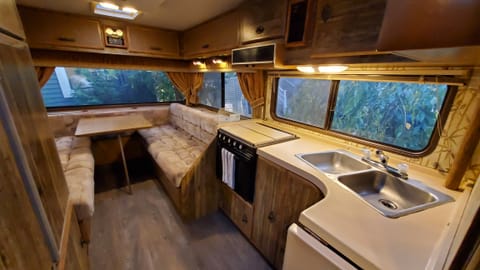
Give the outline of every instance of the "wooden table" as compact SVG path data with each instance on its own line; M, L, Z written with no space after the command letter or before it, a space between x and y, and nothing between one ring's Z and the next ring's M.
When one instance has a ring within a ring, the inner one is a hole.
M152 127L152 123L147 120L141 115L125 115L123 116L95 117L96 118L83 118L79 120L75 133L75 136L90 136L110 134L117 134L117 136L121 152L124 170L128 188L128 192L132 195L132 189L130 183L129 175L124 151L121 139L121 134L125 132Z

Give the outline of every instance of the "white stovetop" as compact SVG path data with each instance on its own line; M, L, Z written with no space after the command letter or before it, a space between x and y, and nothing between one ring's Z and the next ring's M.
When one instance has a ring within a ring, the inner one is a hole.
M242 121L235 124L227 125L220 128L229 134L250 144L256 147L261 147L267 145L292 139L295 135L275 129L253 121Z

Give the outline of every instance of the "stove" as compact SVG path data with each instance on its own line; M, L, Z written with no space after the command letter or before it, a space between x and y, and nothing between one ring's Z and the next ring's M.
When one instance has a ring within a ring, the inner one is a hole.
M217 137L217 163L216 176L229 186L246 201L252 203L254 198L257 156L256 152L257 148L294 139L295 135L255 122L246 122L222 127L219 129ZM233 159L233 164L225 161L230 154Z
M262 147L273 144L287 141L296 138L296 136L290 133L276 129L260 123L252 122L246 122L233 125L227 126L220 128L219 135L219 139L221 140L225 137L234 137L231 139L235 139L243 143L255 148Z

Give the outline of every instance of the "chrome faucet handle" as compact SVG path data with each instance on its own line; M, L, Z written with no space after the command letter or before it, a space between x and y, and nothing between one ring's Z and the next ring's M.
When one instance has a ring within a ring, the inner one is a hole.
M375 152L376 155L379 159L381 163L385 166L388 164L389 157L387 155L386 156L382 150L377 149Z
M369 149L367 148L362 148L363 158L369 160L371 157L371 153Z

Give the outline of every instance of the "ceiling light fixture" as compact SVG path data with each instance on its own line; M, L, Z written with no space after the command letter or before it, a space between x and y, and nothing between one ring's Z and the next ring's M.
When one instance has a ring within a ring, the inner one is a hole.
M140 13L138 10L132 7L124 7L120 9L121 8L117 5L109 2L92 2L92 9L94 14L102 15L112 17L131 20L135 19Z
M318 71L322 73L339 73L344 71L348 69L348 66L338 65L332 65L328 66L320 66L318 67Z
M215 64L221 64L225 63L225 61L219 58L214 58L213 60L212 58L212 63Z
M315 71L314 67L310 66L298 66L296 67L298 71L305 73L314 73Z
M204 60L195 60L191 63L195 66L199 66L201 68L205 68L206 66L206 64Z

